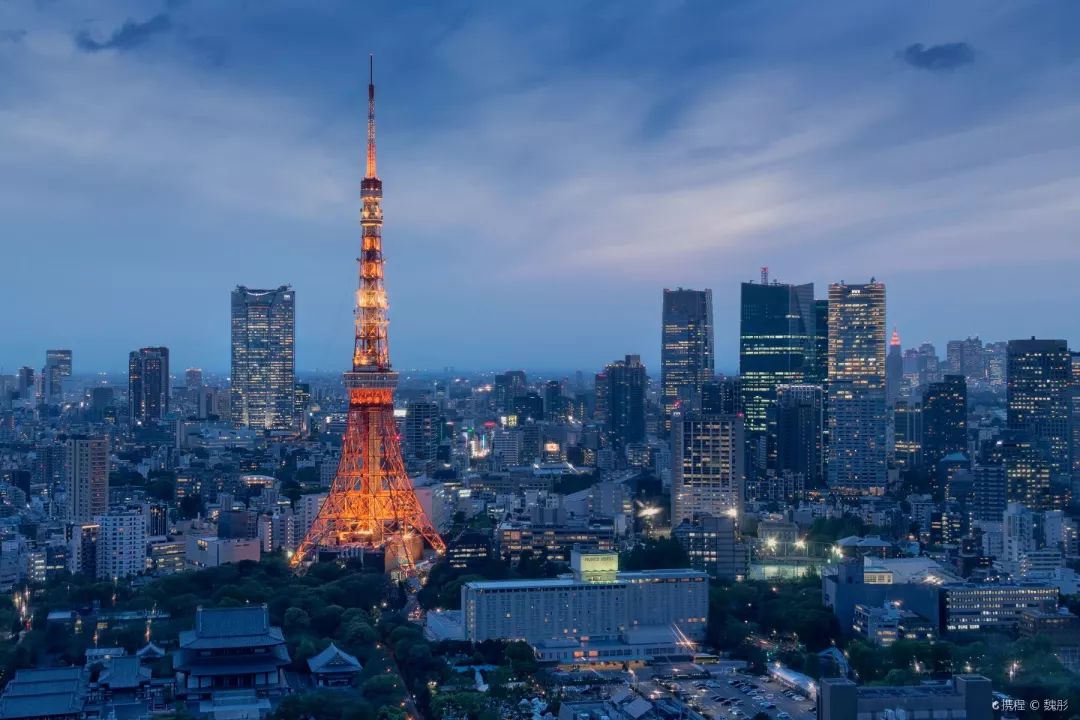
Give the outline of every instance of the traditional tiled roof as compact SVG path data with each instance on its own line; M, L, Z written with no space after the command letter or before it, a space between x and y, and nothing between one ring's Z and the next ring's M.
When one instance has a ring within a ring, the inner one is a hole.
M196 625L194 630L180 633L179 643L181 649L217 649L221 648L270 646L285 643L281 628L270 626L266 605L222 608L198 608L196 616Z
M151 675L150 669L142 667L139 656L124 656L122 657L115 657L110 660L99 678L99 683L112 689L135 689L145 682L149 682Z
M0 720L11 720L48 716L77 715L82 713L86 700L87 673L80 667L19 670L0 696Z
M362 667L358 660L353 656L337 648L332 642L328 647L316 655L308 659L307 664L312 673L326 674L330 673L349 674L361 671Z
M135 655L144 661L163 657L166 654L164 650L152 642L148 642L145 646L136 651Z

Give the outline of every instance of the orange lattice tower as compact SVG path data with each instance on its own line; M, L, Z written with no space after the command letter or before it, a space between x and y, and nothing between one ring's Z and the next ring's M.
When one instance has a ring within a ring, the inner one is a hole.
M348 553L354 550L385 550L387 562L408 573L414 571L422 553L424 541L439 554L445 551L445 544L425 514L405 470L393 412L393 398L398 374L391 370L387 331L388 322L381 235L382 219L382 183L376 171L374 72L370 81L366 173L361 185L362 207L362 246L359 261L359 285L355 307L355 342L352 369L343 376L349 393L349 408L340 461L329 495L291 561L294 568L303 568L313 560L320 547Z

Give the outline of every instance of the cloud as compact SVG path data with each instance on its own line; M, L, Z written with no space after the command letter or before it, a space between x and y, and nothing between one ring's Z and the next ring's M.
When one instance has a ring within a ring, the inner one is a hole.
M78 48L85 52L95 52L112 49L123 51L131 50L144 44L153 36L169 32L173 26L169 15L163 13L154 16L144 22L129 20L125 21L123 25L112 33L107 40L101 41L95 40L88 31L83 30L76 36L75 41Z
M22 41L26 35L26 31L19 29L10 29L6 30L0 30L0 43L17 43Z
M970 45L964 42L954 42L928 46L918 43L910 45L899 55L903 61L915 68L933 71L948 71L972 63L974 59L974 50Z

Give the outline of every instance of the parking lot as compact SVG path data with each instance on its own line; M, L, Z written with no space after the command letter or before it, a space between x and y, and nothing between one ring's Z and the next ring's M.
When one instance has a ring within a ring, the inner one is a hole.
M653 700L668 699L686 707L706 720L746 720L761 712L779 720L813 720L816 716L813 702L782 687L775 679L739 674L724 674L707 679L687 680L676 682L649 681L642 684L641 691Z

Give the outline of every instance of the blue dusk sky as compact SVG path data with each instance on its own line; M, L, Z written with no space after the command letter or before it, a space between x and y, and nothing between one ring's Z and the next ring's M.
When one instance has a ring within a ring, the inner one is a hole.
M631 2L80 2L13 0L0 4L0 366L8 374L23 363L41 367L47 347L72 347L77 372L123 369L129 349L147 345L169 345L175 368L228 369L229 290L291 284L297 292L297 369L342 370L349 361L369 51L375 54L392 353L398 368L593 368L632 351L657 371L662 287L712 287L720 371L737 368L739 281L755 279L762 264L785 282L857 282L875 276L887 283L889 323L898 327L906 345L978 334L986 341L1033 335L1076 339L1080 333L1080 2Z

